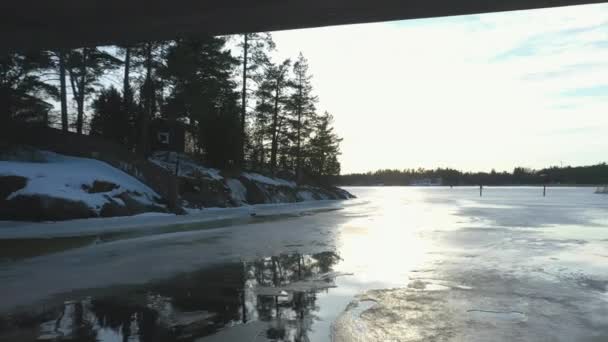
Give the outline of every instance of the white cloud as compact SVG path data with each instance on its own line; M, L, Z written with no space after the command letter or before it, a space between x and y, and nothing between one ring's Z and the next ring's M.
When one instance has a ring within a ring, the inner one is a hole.
M301 50L309 60L320 108L332 112L336 119L336 130L344 139L341 160L344 172L366 171L381 168L429 167L448 166L464 169L510 169L517 165L540 167L557 163L590 164L608 159L608 140L597 140L597 130L586 132L584 127L598 127L608 131L608 104L605 97L569 97L562 95L569 91L608 83L608 48L601 49L591 43L608 41L608 5L585 6L469 16L288 31L273 33L278 49L275 58L295 57ZM582 128L577 134L563 133L573 128Z

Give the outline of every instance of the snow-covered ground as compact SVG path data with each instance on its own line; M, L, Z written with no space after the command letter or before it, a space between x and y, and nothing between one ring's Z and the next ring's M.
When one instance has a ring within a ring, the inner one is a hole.
M160 196L140 181L124 172L98 160L66 156L47 151L37 151L38 158L36 162L26 161L0 161L0 176L19 176L27 178L27 183L25 187L11 194L7 199L11 199L21 195L43 195L51 197L83 202L90 208L98 212L111 198L125 192L129 192L130 196L145 204L152 204ZM86 189L92 187L95 181L105 181L119 186L108 192L89 193ZM120 202L120 198L113 198L114 201Z
M230 208L208 208L200 210L193 210L187 215L178 215L166 213L147 213L125 217L98 218L80 219L58 222L33 222L11 221L0 221L0 239L56 238L61 237L93 236L125 232L144 232L158 227L193 225L231 220L242 223L244 219L252 222L268 217L287 215L298 215L317 211L336 210L349 206L358 205L358 200L348 202L334 201L311 201L294 203L272 204L262 204Z
M257 182L270 185L279 186L296 187L296 183L295 182L282 179L269 177L261 175L257 173L246 172L242 174L244 177Z
M177 166L179 176L184 177L191 177L189 178L200 176L215 180L223 180L224 178L221 174L220 170L213 168L205 167L183 154L172 152L159 151L153 154L149 159L153 163L166 169L174 173ZM273 177L265 176L258 173L250 172L243 172L242 176L253 181L274 186L280 186L297 187L295 182Z
M38 220L62 220L86 217L131 215L148 211L167 211L160 196L149 187L127 173L98 160L66 156L47 151L29 150L19 150L8 159L0 161L0 176L15 176L27 178L26 186L16 191L21 179L5 177L0 185L14 192L0 200L11 205L8 210L0 211L0 219ZM225 177L217 169L205 167L184 155L171 152L155 152L149 161L173 173L177 166L183 183L182 204L184 211L188 214L199 214L200 208L236 206L246 206L253 203L279 203L316 200L326 200L347 197L339 191L302 186L298 187L295 182L251 172ZM176 222L182 221L195 222L200 218L200 214L195 218L177 219ZM143 219L139 217L130 222L139 222ZM36 203L36 208L27 205L32 202Z
M223 180L219 170L214 168L205 167L194 161L185 155L173 152L161 151L157 151L147 160L175 174L176 167L178 170L178 175L181 177L193 178L198 177L208 178L214 180Z

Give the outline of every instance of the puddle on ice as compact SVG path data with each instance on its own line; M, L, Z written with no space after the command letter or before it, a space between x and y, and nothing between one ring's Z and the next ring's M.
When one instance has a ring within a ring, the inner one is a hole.
M420 278L422 279L417 279L410 282L407 287L412 290L417 291L445 291L454 289L465 290L472 290L472 287L441 280L424 279Z
M73 294L74 299L55 307L38 307L0 318L0 340L29 341L58 341L67 340L108 342L113 341L195 341L219 331L233 335L238 333L225 328L245 324L244 333L251 337L251 329L255 328L260 340L301 340L306 338L315 317L317 293L335 287L334 278L347 274L332 271L334 265L340 258L331 251L311 255L289 254L262 258L249 262L224 264L142 286L92 290L82 294ZM220 338L222 334L209 337Z

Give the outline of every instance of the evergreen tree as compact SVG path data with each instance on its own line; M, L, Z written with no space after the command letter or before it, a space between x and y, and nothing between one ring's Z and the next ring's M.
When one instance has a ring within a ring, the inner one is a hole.
M311 76L308 71L308 62L300 52L297 60L293 66L293 80L289 83L293 90L287 105L289 113L288 123L290 130L289 135L294 144L295 168L296 179L300 181L301 177L302 162L304 145L312 131L312 121L314 120L317 98L312 95L312 91Z
M117 67L120 61L109 53L96 47L85 47L87 48L76 49L69 52L67 60L67 69L72 90L73 97L77 107L76 130L78 134L83 134L85 103L88 95L94 91L100 77L109 71Z
M92 104L93 112L93 116L91 120L90 135L99 136L118 143L124 146L128 146L130 142L129 135L131 131L131 124L129 115L125 111L123 98L118 90L113 87L102 90Z
M164 95L165 91L163 75L166 65L166 55L168 48L175 42L171 41L147 41L122 47L120 53L124 57L123 82L123 99L126 113L130 116L134 128L131 134L131 144L136 146L136 150L139 155L145 156L150 152L149 139L150 122L160 113L160 109L164 104Z
M239 162L242 166L244 164L247 136L246 132L248 97L249 90L247 85L249 80L256 80L259 76L259 71L263 65L268 65L269 61L268 53L274 49L275 45L269 33L247 33L242 35L243 41L240 45L243 52L241 64L242 66L241 114L240 121L241 130L240 139L240 149Z
M57 91L55 87L44 82L41 77L43 71L53 68L50 52L44 51L36 51L38 52L22 53L13 52L4 54L0 56L0 121L7 121L17 120L24 121L37 121L46 123L48 119L48 114L52 106L44 100L49 97L57 97Z
M340 153L339 149L339 145L342 140L334 133L332 125L333 121L333 116L327 112L322 115L318 116L314 127L313 136L310 141L309 150L309 168L312 175L322 179L328 176L337 176L340 172L340 165L338 158Z
M284 127L286 119L284 111L288 98L287 89L289 82L289 70L291 63L289 58L278 65L270 64L265 70L259 87L257 92L258 98L257 112L257 117L260 122L267 125L265 130L264 130L270 141L270 169L273 173L277 166L279 150L279 145L282 138L281 134L284 133Z
M178 119L183 118L189 125L192 133L197 139L197 144L203 152L208 163L218 167L232 166L239 159L240 135L238 95L234 90L235 84L232 78L232 73L238 62L225 47L225 38L206 37L198 39L181 39L169 48L166 59L166 69L163 75L170 87L170 92L162 113L165 117Z
M66 69L67 58L65 50L61 49L52 52L55 58L54 64L57 74L59 78L59 91L58 89L61 114L61 127L64 132L67 132L69 129L69 119L67 102Z

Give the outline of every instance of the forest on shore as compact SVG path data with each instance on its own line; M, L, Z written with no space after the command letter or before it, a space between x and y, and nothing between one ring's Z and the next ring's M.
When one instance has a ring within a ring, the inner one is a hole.
M448 168L439 168L432 170L427 169L383 170L372 172L341 175L339 179L339 185L365 186L383 185L392 186L398 186L411 185L422 180L438 181L442 185L525 185L553 184L572 185L593 185L608 184L608 166L605 162L597 165L575 167L569 166L561 167L555 166L538 170L516 166L512 172L497 172L493 170L489 172L465 172Z
M276 47L269 33L252 33L238 36L183 38L166 41L151 41L125 46L109 46L6 53L0 56L0 125L16 122L48 126L80 134L101 137L119 144L143 157L150 156L150 125L155 120L163 120L173 127L180 125L186 128L188 153L206 165L222 169L253 170L274 174L286 170L297 179L330 179L340 174L340 164L338 160L340 139L333 131L332 114L316 110L318 99L314 94L307 59L301 54L292 59L274 61L271 54Z

